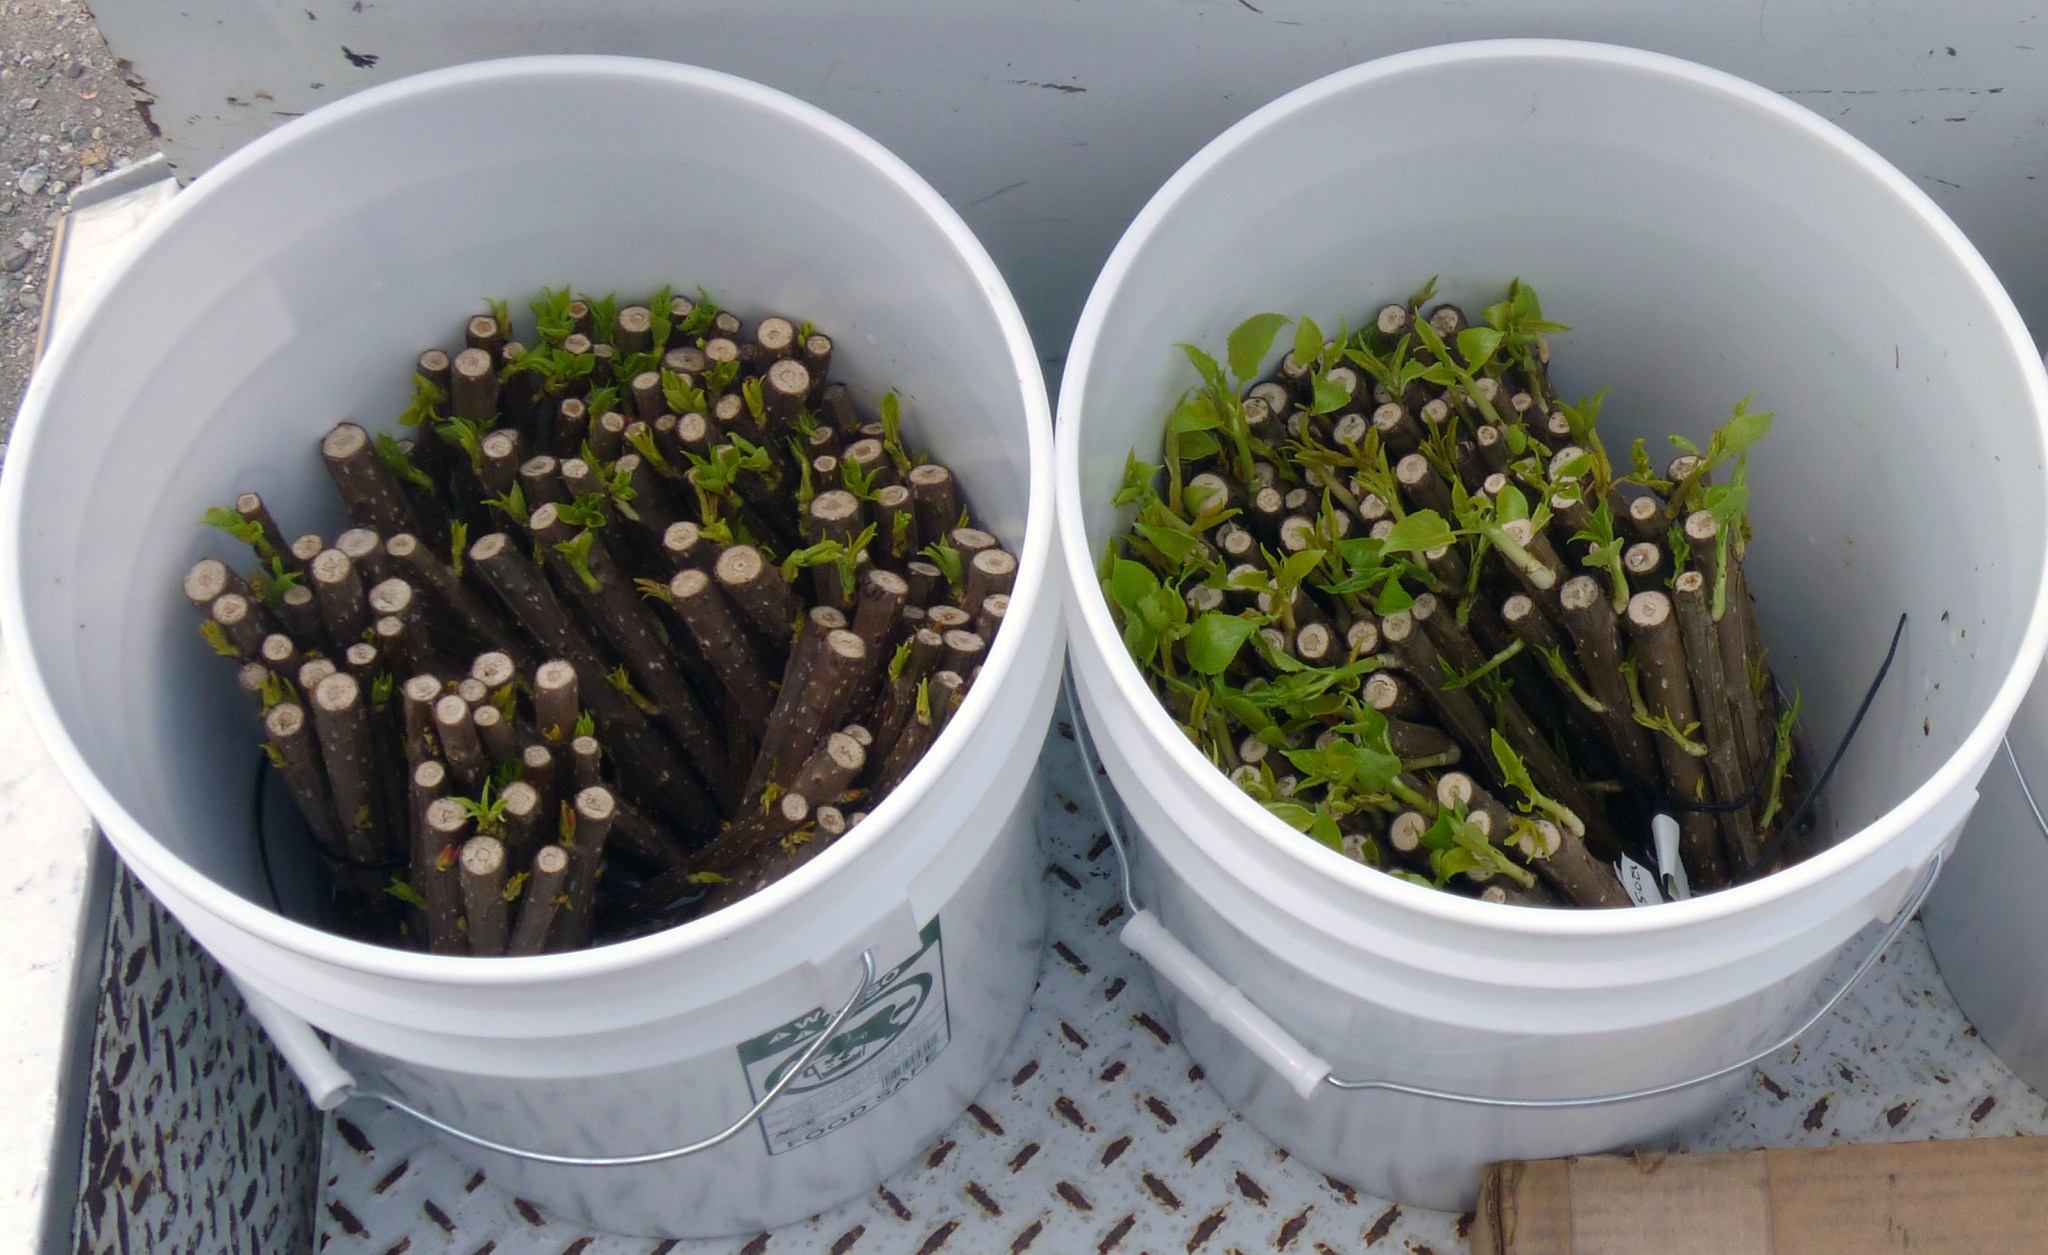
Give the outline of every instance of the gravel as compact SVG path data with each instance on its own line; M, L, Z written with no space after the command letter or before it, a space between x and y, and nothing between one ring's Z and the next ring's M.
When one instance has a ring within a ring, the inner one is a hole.
M77 0L0 0L0 452L4 450L31 362L50 263L49 246L64 212L66 195L84 181L154 153L158 145L135 110L133 98L85 6Z

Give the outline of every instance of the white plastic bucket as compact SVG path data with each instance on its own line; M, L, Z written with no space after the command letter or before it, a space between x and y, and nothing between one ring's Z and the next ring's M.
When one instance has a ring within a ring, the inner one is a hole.
M1974 788L2042 654L2047 382L2011 302L1958 230L1907 179L1832 125L1754 85L1664 56L1576 42L1510 41L1439 47L1354 67L1278 99L1206 146L1155 195L1114 251L1082 315L1060 393L1056 486L1077 681L1111 777L1142 835L1136 861L1145 922L1126 939L1153 958L1187 1046L1228 1101L1274 1140L1321 1169L1396 1198L1433 1206L1469 1205L1483 1162L1637 1144L1713 1110L1743 1076L1650 1100L1558 1110L1516 1109L1381 1092L1339 1092L1329 1078L1382 1079L1473 1096L1533 1100L1601 1097L1690 1079L1738 1062L1795 1026L1829 963L1862 928L1896 913L1969 812ZM1311 314L1328 328L1408 293L1435 271L1444 297L1476 310L1520 275L1575 332L1554 338L1560 386L1573 396L1611 385L1603 426L1610 449L1677 429L1701 440L1747 392L1779 420L1750 463L1756 533L1748 570L1778 675L1804 692L1806 737L1823 756L1841 736L1903 610L1911 615L1896 665L1826 794L1827 851L1766 880L1693 901L1622 912L1536 911L1485 904L1400 883L1303 838L1232 787L1176 729L1125 652L1094 575L1105 544L1128 520L1111 502L1129 452L1156 459L1165 414L1193 378L1175 342L1220 348L1236 322L1262 309Z
M791 1047L861 987L863 950L884 974L846 1023L866 1052L829 1051L754 1124L712 1150L643 1168L564 1169L481 1156L501 1184L574 1220L625 1232L708 1236L788 1223L871 1187L953 1121L990 1074L1029 1004L1043 917L1033 837L1035 768L1058 677L1063 642L1050 517L1051 432L1038 363L1009 290L956 214L903 163L849 126L773 90L699 69L623 58L551 57L463 66L370 90L288 125L237 154L181 195L44 362L27 396L0 490L7 558L0 612L41 731L125 860L239 981L324 1104L347 1096L347 1080L296 1016L332 1034L357 1078L482 1137L557 1154L619 1156L706 1139L746 1113ZM850 835L788 878L723 911L659 935L580 953L486 962L367 947L271 912L252 843L249 802L257 733L224 665L199 642L176 581L193 559L220 546L196 525L203 509L255 486L292 530L337 528L341 511L315 451L318 436L344 416L384 429L407 402L406 362L490 294L522 301L545 283L633 293L670 279L730 298L748 320L773 310L812 318L837 337L833 369L862 395L901 390L907 432L956 471L978 512L1021 558L1010 614L968 699L926 761Z
M1928 942L1949 990L1985 1042L2014 1073L2038 1091L2048 1092L2048 914L2041 905L2048 888L2048 710L2048 688L2038 682L2020 706L2008 730L2006 747L1993 761L1982 783L1983 800L1972 814L1962 842L1922 914Z

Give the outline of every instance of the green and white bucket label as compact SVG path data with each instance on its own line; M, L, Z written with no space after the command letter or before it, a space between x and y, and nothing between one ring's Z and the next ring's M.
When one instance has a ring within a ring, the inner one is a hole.
M917 1076L951 1041L939 919L935 917L920 933L921 948L914 955L879 977L873 991L851 1010L839 1031L759 1119L769 1154L776 1155L816 1142L871 1111ZM833 1010L816 1009L739 1046L737 1050L755 1102L768 1091L831 1019Z

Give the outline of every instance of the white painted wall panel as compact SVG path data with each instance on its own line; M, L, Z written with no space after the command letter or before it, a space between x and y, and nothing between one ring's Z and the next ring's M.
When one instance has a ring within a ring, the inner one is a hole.
M503 0L220 0L180 6L156 0L99 0L94 9L111 46L154 100L151 112L180 175L188 178L280 121L366 85L453 62L547 50L629 53L695 62L773 84L842 116L899 152L957 206L1007 273L1047 360L1058 360L1096 270L1150 192L1206 140L1255 107L1314 77L1384 53L1450 40L1517 35L1602 39L1685 56L1756 80L1842 124L1917 180L1977 242L2039 334L2048 334L2048 251L2038 244L2048 190L2048 22L2032 4L2001 0L1947 6L1907 0L1647 3L1624 0L1452 0L1400 4L1313 0L1047 0L935 3L763 0L741 4ZM592 118L591 126L687 125L689 120ZM1287 206L1273 206L1274 230L1289 229Z

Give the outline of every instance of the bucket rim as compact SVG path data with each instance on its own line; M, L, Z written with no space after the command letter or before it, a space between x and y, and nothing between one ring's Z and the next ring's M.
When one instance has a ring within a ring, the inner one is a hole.
M737 903L658 933L579 951L523 957L438 956L357 941L305 924L223 888L161 842L104 786L67 733L44 679L26 608L28 593L19 561L0 562L0 647L15 652L28 714L67 780L125 860L209 914L265 944L348 971L433 985L474 987L529 986L590 978L657 963L764 925L880 846L983 733L1000 690L1008 685L1049 598L1056 617L1061 589L1049 581L1054 549L1051 409L1035 347L1013 293L984 246L952 206L908 162L852 124L787 92L726 72L651 58L594 54L544 54L493 59L431 70L364 89L288 122L235 151L197 179L155 216L48 347L23 398L0 485L0 554L17 554L30 536L23 513L37 447L49 437L51 396L104 307L118 300L131 274L151 263L158 245L217 196L305 135L431 97L524 80L577 79L647 82L729 99L812 130L872 167L937 227L996 318L1022 404L1027 453L1024 531L1006 631L996 634L978 681L923 759L853 832L801 867Z
M1926 193L1869 146L1814 112L1744 78L1681 58L1617 44L1565 39L1509 38L1434 45L1363 62L1300 86L1254 111L1207 143L1157 190L1125 231L1100 272L1075 328L1060 383L1055 438L1056 514L1071 596L1070 649L1094 651L1107 670L1110 690L1099 697L1124 703L1174 767L1232 822L1224 842L1256 844L1296 874L1323 878L1370 902L1498 937L1535 935L1562 939L1673 934L1766 908L1779 900L1805 893L1892 844L1935 809L1943 798L1970 786L1973 771L1988 760L2030 686L2048 643L2048 549L2036 574L2034 594L2012 667L1974 727L1921 785L1865 828L1788 869L1702 897L1623 910L1544 910L1491 904L1412 884L1354 862L1295 831L1229 782L1174 725L1126 650L1095 577L1096 563L1083 524L1080 466L1087 380L1111 305L1158 226L1220 165L1306 109L1371 83L1450 68L1515 61L1635 71L1723 97L1832 150L1912 210L1980 295L2002 342L2020 363L2038 439L2048 449L2048 374L2008 293L1968 238ZM1206 848L1219 839L1190 832L1190 839Z

